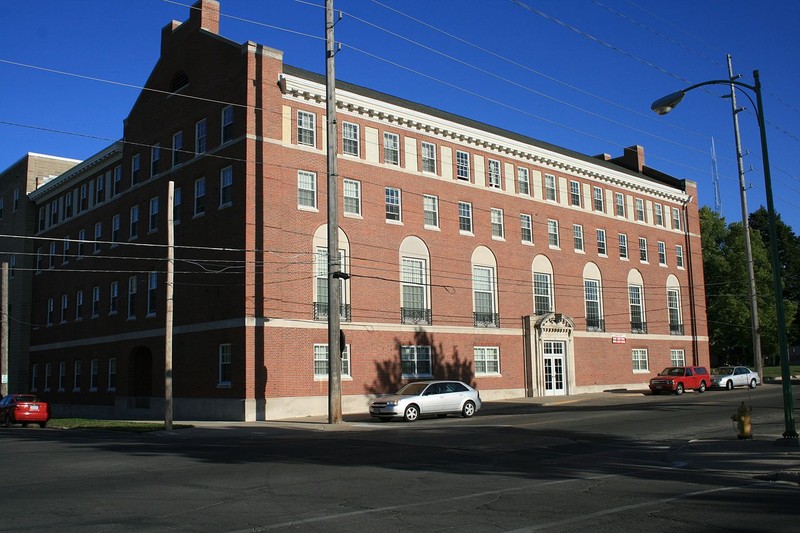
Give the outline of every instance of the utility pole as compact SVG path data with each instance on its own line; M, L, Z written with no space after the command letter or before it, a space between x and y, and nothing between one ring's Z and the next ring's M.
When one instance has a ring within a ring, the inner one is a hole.
M326 0L325 17L326 39L326 108L327 130L327 183L328 245L327 250L328 272L328 366L329 405L328 424L342 423L341 386L341 344L340 337L341 279L346 275L341 272L341 267L338 240L338 186L337 129L335 85L335 62L334 19L333 0Z
M165 290L166 294L165 333L165 431L171 431L173 427L173 342L173 329L174 249L174 215L173 211L174 195L174 182L169 180L167 199L167 257Z
M4 261L2 264L2 276L0 302L0 312L2 316L0 320L0 343L2 343L0 357L0 397L5 397L9 391L9 315L9 300L8 296L9 284L9 263Z
M733 82L730 86L730 97L731 101L738 170L740 198L745 245L747 269L748 275L752 338L755 369L758 374L763 377L763 362L761 352L761 347L756 286L754 269L746 191L745 174L738 119L738 113L745 109L737 107L735 87ZM731 54L727 54L729 79L733 81L739 77L733 74Z

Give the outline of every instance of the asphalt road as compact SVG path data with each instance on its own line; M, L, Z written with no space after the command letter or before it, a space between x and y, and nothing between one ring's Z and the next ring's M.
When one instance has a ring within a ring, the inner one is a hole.
M765 386L758 389L685 394L681 397L614 394L591 395L568 403L540 405L534 401L491 403L473 419L455 418L383 423L350 416L346 424L335 428L307 421L296 423L210 423L190 429L145 434L29 428L0 429L0 475L4 481L0 503L0 531L363 531L594 531L667 530L798 531L800 488L797 484L765 481L751 472L777 468L776 464L758 465L758 457L730 455L723 467L700 456L682 454L691 439L736 440L730 416L742 400L753 406L755 436L779 435L784 427L780 386ZM792 449L785 459L797 465L800 455Z

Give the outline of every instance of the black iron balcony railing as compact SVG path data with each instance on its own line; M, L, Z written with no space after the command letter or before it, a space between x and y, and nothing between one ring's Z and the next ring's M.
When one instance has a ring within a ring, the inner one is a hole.
M313 316L314 320L323 320L328 318L328 313L329 307L328 303L314 302L313 307ZM351 309L350 304L340 304L340 319L344 321L351 321Z
M683 335L684 333L684 328L683 324L679 323L670 323L669 328L670 326L670 334L673 335Z
M600 318L586 318L586 331L605 332L605 320Z
M413 308L401 307L400 311L402 324L425 324L429 325L432 324L432 314L430 309L422 308Z
M637 322L631 321L631 333L643 334L647 334L647 322Z
M493 327L500 328L500 317L498 313L474 312L474 327Z

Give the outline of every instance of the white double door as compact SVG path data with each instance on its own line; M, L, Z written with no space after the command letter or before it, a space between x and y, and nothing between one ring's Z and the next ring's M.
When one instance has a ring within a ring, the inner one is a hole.
M545 396L566 395L565 380L565 342L561 341L544 341L543 346L544 380Z

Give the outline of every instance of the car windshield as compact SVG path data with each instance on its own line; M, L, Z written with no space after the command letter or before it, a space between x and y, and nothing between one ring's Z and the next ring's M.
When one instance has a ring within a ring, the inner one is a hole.
M428 385L428 383L409 383L402 388L396 393L399 395L420 395Z
M19 403L24 403L37 402L37 398L33 395L18 395L15 400Z
M681 367L671 367L663 370L660 374L660 375L665 376L680 376L684 375L684 369Z
M731 375L735 372L733 367L721 367L716 369L715 368L714 374L719 375Z

